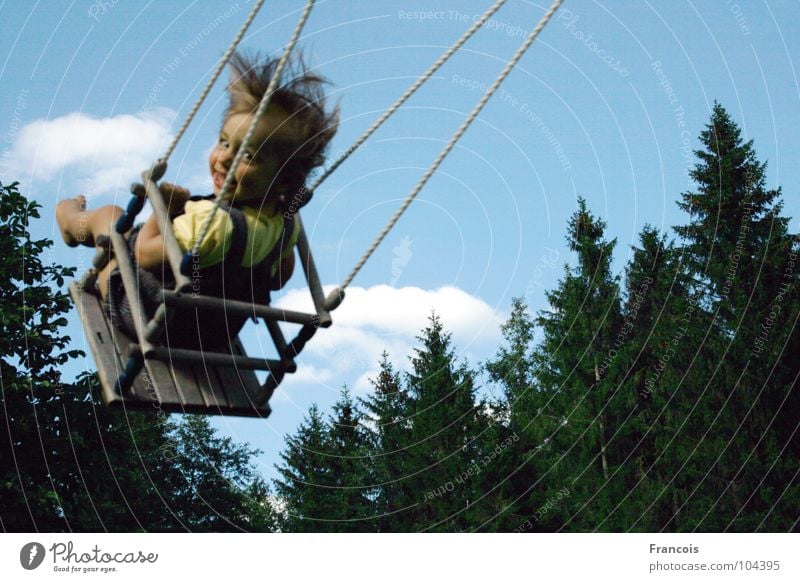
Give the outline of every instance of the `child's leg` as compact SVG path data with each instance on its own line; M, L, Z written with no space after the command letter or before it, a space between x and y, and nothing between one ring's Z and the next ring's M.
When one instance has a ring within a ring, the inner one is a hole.
M115 259L111 259L109 263L98 273L97 286L102 299L106 300L108 289L108 281L112 271L117 265Z
M86 198L81 195L75 198L62 200L56 207L56 217L65 243L72 247L81 245L94 247L96 238L103 235L108 236L123 210L117 206L109 205L90 211L86 210Z

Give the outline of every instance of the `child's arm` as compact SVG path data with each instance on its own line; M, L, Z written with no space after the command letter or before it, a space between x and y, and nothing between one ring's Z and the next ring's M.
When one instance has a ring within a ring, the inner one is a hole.
M140 231L136 241L135 258L140 267L146 269L158 269L167 261L164 241L157 223L156 215L154 213L145 223ZM162 183L159 187L169 211L171 217L180 211L190 196L189 191L181 187L168 183Z

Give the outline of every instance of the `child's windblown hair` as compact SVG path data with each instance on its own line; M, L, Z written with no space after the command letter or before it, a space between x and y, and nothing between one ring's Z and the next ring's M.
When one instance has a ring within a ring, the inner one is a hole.
M325 162L325 150L337 131L339 116L338 105L331 112L326 111L323 86L328 80L307 70L302 58L298 58L284 69L281 81L270 99L270 107L277 106L284 110L289 116L287 123L294 138L289 142L268 138L267 148L276 148L279 158L284 160L276 178L275 189L281 196L284 203L302 189L309 174ZM236 52L231 59L232 79L228 88L230 100L225 119L235 114L254 114L267 89L278 64L278 59L262 59L255 55L248 57Z

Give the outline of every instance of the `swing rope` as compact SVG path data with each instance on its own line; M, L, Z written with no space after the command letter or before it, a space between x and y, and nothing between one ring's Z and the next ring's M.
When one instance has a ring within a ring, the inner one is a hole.
M556 0L457 130L398 210L339 288L334 291L338 296L322 297L322 290L303 230L298 245L305 248L308 262L304 267L317 311L316 315L285 311L281 318L275 316L278 310L262 306L259 315L265 319L281 356L281 360L265 360L232 354L215 354L214 362L224 366L241 364L260 369L265 362L270 373L256 404L263 407L286 373L295 372L294 359L319 327L327 327L331 322L329 312L339 304L347 287L447 156L559 7L564 0ZM164 215L166 210L157 189L157 181L166 169L167 162L263 4L265 0L255 0L255 4L180 128L164 154L143 177L146 186L134 185L133 191L137 202L135 206L129 205L128 217L121 216L112 235L113 246L120 251L120 264L126 289L135 288L133 265L130 260L124 261L123 219L132 222L147 197L155 204L157 215ZM183 264L198 254L200 244L207 234L214 217L232 184L237 170L245 155L257 127L265 115L272 95L277 89L284 69L315 4L315 0L308 0L305 7L257 109L253 114L253 119L231 164L212 211L206 219L192 248L183 258ZM136 324L136 331L141 345L132 344L125 371L118 377L111 399L118 400L129 387L142 368L145 358L164 360L165 349L152 345L151 336L162 331L167 319L165 307L170 297L179 305L196 305L188 298L174 292L165 296L154 317L144 330L140 299L131 304ZM496 0L494 4L447 50L434 63L313 185L312 192L354 152L470 38L507 0ZM300 323L304 326L295 339L287 345L279 329L276 319ZM170 262L174 270L179 257L175 239L167 237ZM198 353L191 350L177 350L186 361L196 361ZM233 302L238 311L251 309L246 304ZM177 405L184 411L184 395L172 404ZM218 307L213 300L204 307ZM179 270L185 271L182 263Z
M173 139L160 161L167 162L179 142L182 138L211 89L216 82L222 71L252 22L259 11L265 0L257 0L237 34L219 62L216 68L201 94L193 106L184 122Z
M453 135L429 168L339 287L339 291L344 291L404 213L481 111L486 104L531 45L564 0L555 0L551 6ZM189 254L197 257L201 243L207 234L211 224L233 180L236 171L243 158L258 124L265 114L272 95L277 87L284 68L314 5L315 0L308 0L305 8L256 112L246 135L232 163L212 211L205 220ZM308 189L313 192L392 115L496 12L504 5L507 0L497 0L480 18L421 75ZM166 161L172 153L216 81L233 52L263 4L264 0L257 1L238 33L218 64L211 78L161 160Z
M400 218L411 203L480 112L497 89L524 54L564 0L555 0L551 6L517 51L485 93L472 111L457 130L429 168L370 246L338 289L339 295L347 287Z
M373 125L369 128L321 175L309 189L312 193L317 188L393 114L458 50L495 12L505 4L507 0L497 0L463 35L432 64L430 68L417 79L381 116Z
M191 256L197 256L202 241L205 237L215 216L229 189L239 165L246 154L248 147L258 125L265 114L273 94L277 88L283 71L296 44L313 7L316 0L307 0L305 8L286 47L254 116L249 128L235 156L222 187L217 197L212 211L206 218L195 241L191 252Z

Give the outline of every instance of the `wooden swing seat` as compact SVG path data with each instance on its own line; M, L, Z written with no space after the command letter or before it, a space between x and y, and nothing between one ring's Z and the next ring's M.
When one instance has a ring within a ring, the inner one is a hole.
M230 365L212 365L206 362L166 361L145 358L145 368L136 377L129 388L120 393L115 384L124 370L132 341L109 321L99 297L82 289L74 280L69 287L71 297L78 310L88 342L96 363L102 389L102 398L106 405L119 408L184 413L221 414L266 418L272 410L267 402L257 405L258 395L263 389L253 370ZM233 355L245 356L245 351L237 338L233 344Z

